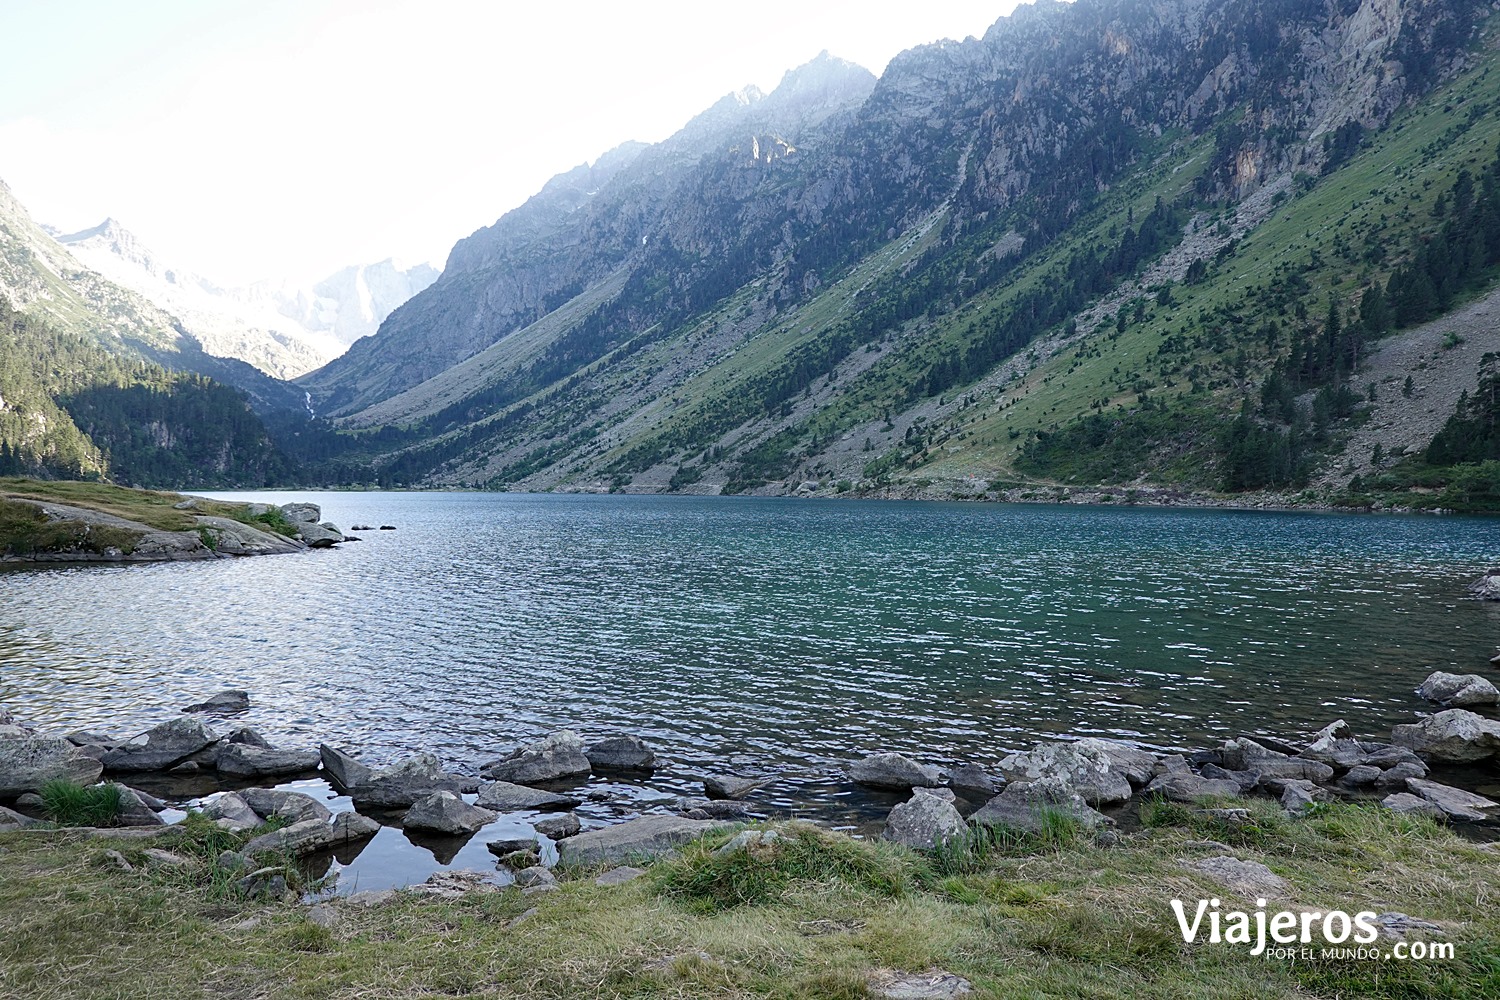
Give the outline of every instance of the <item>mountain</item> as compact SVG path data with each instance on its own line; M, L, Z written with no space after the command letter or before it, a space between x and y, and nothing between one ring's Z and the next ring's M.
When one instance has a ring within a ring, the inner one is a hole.
M1500 98L1490 7L1470 0L1042 0L996 22L983 38L921 46L896 57L879 80L824 54L764 96L752 88L727 96L662 144L626 146L555 178L522 207L455 245L442 276L340 359L298 381L384 483L539 489L1052 496L1057 488L1303 489L1358 492L1355 473L1395 470L1338 452L1379 409L1404 427L1412 396L1359 381L1381 346L1427 335L1418 324L1487 289L1494 276L1481 221L1457 220L1448 205L1487 205ZM1385 319L1385 299L1426 281L1432 305ZM1434 247L1452 241L1465 270L1444 275ZM1440 409L1420 424L1429 439L1455 411ZM1455 365L1453 396L1479 387Z
M277 378L286 379L317 369L343 352L353 341L374 332L380 322L402 303L437 279L437 271L427 264L401 269L392 260L346 268L307 288L288 282L263 282L244 288L224 288L188 270L166 262L112 218L97 226L74 234L54 235L77 261L116 284L132 290L177 318L211 355L242 360Z

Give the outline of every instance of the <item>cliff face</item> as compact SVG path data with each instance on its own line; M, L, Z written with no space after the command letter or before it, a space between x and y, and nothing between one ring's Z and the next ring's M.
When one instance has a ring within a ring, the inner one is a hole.
M1469 0L1043 0L997 22L981 39L925 45L898 56L878 81L824 54L766 95L750 90L728 96L660 145L624 147L555 179L527 204L456 245L442 277L337 362L300 380L320 409L362 427L396 421L413 428L398 450L377 458L391 481L510 483L544 487L715 488L858 471L938 417L950 418L948 388L995 386L1025 373L1008 365L1048 331L1092 330L1120 308L1229 253L1277 210L1379 135L1397 113L1483 55L1471 45L1487 5ZM1037 427L1069 420L1099 400L1066 398ZM1010 461L997 444L994 471ZM1161 271L1141 270L1165 253Z

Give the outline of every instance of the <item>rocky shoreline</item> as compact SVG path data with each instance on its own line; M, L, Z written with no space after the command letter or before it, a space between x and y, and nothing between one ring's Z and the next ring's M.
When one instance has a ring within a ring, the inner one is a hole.
M191 518L192 527L167 530L101 510L71 504L11 495L4 498L6 503L29 507L37 513L39 525L59 541L42 547L6 545L0 539L0 563L16 564L174 562L295 553L359 540L357 536L343 534L336 525L323 521L320 506L311 503L230 505L200 497L186 496L172 508ZM244 519L200 512L200 508L218 510L228 506L242 514Z
M577 785L592 776L646 783L666 764L639 736L614 733L586 743L574 730L557 731L479 766L477 775L448 770L437 756L424 752L379 769L332 745L295 749L274 747L251 728L212 728L202 715L227 720L250 707L247 693L229 690L183 710L187 713L127 740L96 732L37 733L0 709L0 830L49 830L39 791L59 778L84 786L107 779L121 786L120 826L137 836L170 835L169 803L136 786L171 777L192 778L208 789L193 797L206 820L230 832L275 827L218 860L248 894L286 891L286 859L351 858L384 827L400 828L408 838L435 838L449 860L463 843L490 828L486 847L497 859L491 878L541 886L553 879L551 868L615 864L665 853L710 831L768 816L762 795L787 777L782 772L705 771L696 775L703 794L601 820L575 812L586 798ZM1248 799L1269 797L1294 816L1335 800L1377 801L1382 808L1462 824L1495 825L1500 803L1440 780L1447 769L1500 762L1500 723L1469 710L1500 703L1500 692L1483 676L1432 674L1417 691L1442 709L1391 731L1387 740L1360 739L1343 719L1328 724L1303 742L1241 736L1193 753L1162 753L1118 740L1094 738L1043 742L987 765L960 761L941 767L884 751L848 761L843 780L891 799L880 837L915 849L932 850L992 827L1039 835L1061 820L1107 840L1124 809L1147 799L1173 802L1231 824L1249 822ZM353 808L336 812L310 794L273 786L316 777ZM509 820L524 832L494 836L496 820Z

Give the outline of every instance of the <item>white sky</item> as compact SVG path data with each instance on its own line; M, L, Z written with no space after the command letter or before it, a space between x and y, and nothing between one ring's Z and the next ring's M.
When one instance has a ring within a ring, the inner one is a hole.
M892 55L921 43L982 33L1017 0L927 0L897 3L814 0L529 3L300 0L0 0L0 33L7 55L0 62L0 175L38 220L73 232L112 215L170 262L232 285L270 276L314 279L345 265L389 258L442 263L453 243L524 201L550 177L629 139L658 142L724 94L752 82L769 92L784 72L826 50L880 73Z

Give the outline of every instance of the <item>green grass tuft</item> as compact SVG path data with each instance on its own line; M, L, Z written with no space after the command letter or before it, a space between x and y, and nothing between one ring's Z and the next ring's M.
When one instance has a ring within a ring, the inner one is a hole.
M654 866L653 875L658 891L698 912L712 912L741 906L774 903L798 889L837 886L866 896L899 897L912 888L916 871L913 855L893 846L833 835L807 824L791 824L777 827L779 838L771 844L719 855L716 850L730 839L730 834L706 838L685 848L678 857Z
M118 817L122 807L121 787L113 783L85 786L63 779L47 782L40 791L47 812L53 821L63 826L77 826L100 827L111 825Z

